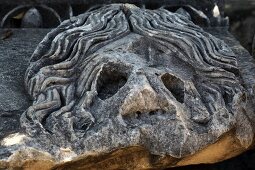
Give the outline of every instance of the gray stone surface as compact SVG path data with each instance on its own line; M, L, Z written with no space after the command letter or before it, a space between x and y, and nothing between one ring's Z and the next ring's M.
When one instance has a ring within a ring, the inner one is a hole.
M2 138L10 133L16 132L20 129L19 120L20 116L31 103L25 90L24 81L24 76L27 65L28 67L30 57L34 50L37 45L49 30L34 30L32 29L28 30L24 29L14 30L0 30L0 35L2 38L0 41L0 52L1 50L0 59L1 64L0 69L0 118L0 138ZM11 31L12 32L11 36L7 38L6 34Z
M8 146L3 138L0 150L5 154L5 150L12 151L16 154L10 161L19 161L19 153L15 152L18 148L26 147L26 151L19 152L26 156L36 154L38 160L47 160L58 164L55 169L93 168L112 167L126 168L131 166L135 169L148 168L161 168L200 163L208 163L220 161L236 155L242 152L252 145L253 141L254 113L254 87L255 81L254 60L234 39L226 30L214 28L202 30L199 26L193 24L187 17L162 10L154 11L145 11L131 5L106 7L96 12L88 13L64 22L61 26L47 35L34 52L25 79L27 90L35 102L23 114L21 118L22 125L27 130L23 142ZM20 111L30 104L23 97L15 107ZM23 56L24 67L20 67L22 75L27 65L27 56ZM38 153L29 147L50 153L53 157ZM105 13L108 18L96 19ZM10 99L15 99L19 97L18 93ZM7 79L3 84L9 86ZM14 108L6 103L7 108ZM7 164L0 162L0 167ZM95 29L96 35L90 32ZM35 40L41 39L35 36ZM23 81L17 78L18 82ZM202 156L206 153L207 157Z

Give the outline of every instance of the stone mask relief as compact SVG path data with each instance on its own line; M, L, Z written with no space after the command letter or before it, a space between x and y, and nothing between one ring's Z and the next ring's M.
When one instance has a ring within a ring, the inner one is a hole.
M56 140L56 145L73 147L78 146L86 151L95 150L99 148L103 149L106 142L109 150L122 146L141 145L149 149L153 154L164 154L179 157L191 154L216 141L218 137L236 127L236 136L244 147L249 147L253 138L253 132L247 116L246 100L247 96L239 78L239 72L235 55L225 43L205 31L200 27L192 22L189 13L174 13L162 8L155 10L142 9L132 5L121 5L117 4L103 7L83 14L65 21L47 35L38 46L31 59L25 78L25 85L29 94L33 98L33 103L21 117L21 124L31 136L38 136ZM244 136L240 133L243 129L248 133Z

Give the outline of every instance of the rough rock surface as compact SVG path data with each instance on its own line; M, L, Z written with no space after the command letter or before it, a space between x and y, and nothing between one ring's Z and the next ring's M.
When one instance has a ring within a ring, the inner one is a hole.
M25 78L25 86L34 103L23 113L20 119L23 130L9 131L18 133L9 135L4 132L0 150L1 157L0 168L21 167L32 169L39 166L45 169L100 169L104 168L111 169L126 168L135 169L162 168L192 164L217 162L237 155L252 146L254 136L254 104L255 64L253 58L223 29L202 29L191 21L188 13L173 13L164 9L152 10L141 9L131 5L111 5L78 16L64 22L60 26L49 33L38 46L32 56ZM21 98L13 108L19 107L18 102L28 103L17 109L20 111L30 103ZM4 98L19 98L18 94L13 97L6 91ZM23 59L24 66L20 67L23 71L27 65L27 58ZM6 108L6 112L11 113L11 109ZM2 104L7 107L11 102Z

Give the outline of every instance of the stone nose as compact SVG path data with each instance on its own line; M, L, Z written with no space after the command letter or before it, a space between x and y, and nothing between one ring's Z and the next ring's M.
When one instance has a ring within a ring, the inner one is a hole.
M148 72L142 71L139 70L132 80L132 85L131 89L123 101L122 105L119 108L119 116L126 116L130 115L137 114L151 113L160 111L170 113L176 112L176 105L183 104L184 100L184 82L177 77L169 73L165 73L160 76L155 77L155 73L149 75Z
M141 112L147 112L153 110L160 109L159 106L157 98L157 95L153 89L149 86L142 86L144 87L139 87L135 89L132 89L132 90L129 95L125 98L124 102L120 109L119 113L121 113L121 115L125 115L130 113Z
M151 86L146 78L141 80L137 84L133 85L133 87L128 94L124 100L124 101L119 110L119 114L123 115L122 116L134 113L139 113L148 112L160 109L160 105L158 96L157 94Z

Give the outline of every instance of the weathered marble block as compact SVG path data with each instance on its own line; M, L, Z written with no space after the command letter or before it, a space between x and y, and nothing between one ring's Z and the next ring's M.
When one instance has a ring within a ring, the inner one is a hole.
M175 13L162 8L154 10L142 9L130 4L112 4L77 16L63 22L54 30L34 29L13 30L13 34L9 39L1 40L0 69L1 80L0 85L0 135L1 139L0 152L0 169L16 169L21 167L25 169L90 169L140 169L163 168L203 163L213 163L233 157L252 147L254 139L254 118L255 61L228 32L226 27L200 27L201 23L194 20L192 13L180 7ZM202 14L200 16L206 21L206 16ZM28 59L33 51L32 58ZM194 8L190 11L197 12Z

